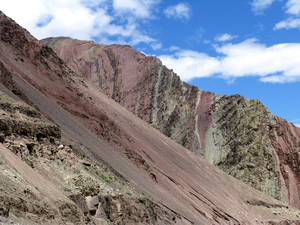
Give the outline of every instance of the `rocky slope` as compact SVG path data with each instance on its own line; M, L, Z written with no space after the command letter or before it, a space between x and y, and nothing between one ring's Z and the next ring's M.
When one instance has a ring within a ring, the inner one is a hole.
M0 128L2 132L0 151L0 175L1 179L0 188L0 222L9 222L8 217L15 222L33 224L31 223L44 224L52 223L59 224L69 223L78 224L107 224L107 219L115 224L126 224L131 223L148 224L164 213L171 217L167 212L161 211L159 207L141 194L136 195L134 189L121 177L115 174L106 166L86 157L78 146L65 139L61 139L61 129L56 125L42 120L40 112L20 101L15 100L1 92L0 97Z
M300 224L298 210L250 187L228 175L176 143L125 109L105 94L89 79L72 71L51 49L34 38L25 30L0 12L0 74L1 79L0 90L1 120L0 169L0 223L43 224L258 224ZM186 102L189 95L192 101L194 95L198 96L199 101L206 102L205 112L214 109L210 107L212 96L209 92L201 97L197 91L191 91L188 85L183 89L177 77L174 85L187 95L186 99L177 97ZM115 100L119 96L118 91L119 85L112 86ZM205 123L208 131L211 123L205 117L197 120ZM203 136L207 130L203 129L199 133ZM207 118L211 118L212 113L206 113ZM115 80L120 80L119 75L115 74ZM198 109L198 103L190 107ZM185 123L193 123L191 119ZM166 112L160 112L166 117Z
M269 110L257 100L250 100L238 95L230 96L221 96L201 90L184 82L171 70L162 65L161 61L155 57L147 57L129 46L115 45L110 46L100 45L90 41L82 41L61 37L45 39L41 41L51 47L74 71L87 79L124 107L175 141L229 174L239 179L253 187L279 200L289 203L295 207L300 208L299 189L299 166L298 157L300 149L300 129L289 123L271 114Z

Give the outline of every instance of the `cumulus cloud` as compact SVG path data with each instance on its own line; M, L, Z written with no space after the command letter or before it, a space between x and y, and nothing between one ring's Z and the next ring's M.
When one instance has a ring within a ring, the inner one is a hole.
M276 0L252 0L254 1L250 3L255 14L262 14L265 9L271 6L271 4Z
M208 77L213 75L218 72L220 62L216 58L208 56L207 54L189 50L182 50L177 52L173 55L163 55L159 57L165 65L172 69L185 81L191 80L196 77Z
M300 81L300 44L294 43L279 44L268 47L265 45L260 43L255 39L249 39L237 44L230 43L222 46L214 46L215 50L219 55L216 57L212 57L206 54L188 50L181 50L172 55L163 55L159 57L165 65L172 69L185 81L189 81L195 78L216 76L227 80L231 80L239 77L250 76L258 76L262 82L282 83Z
M188 20L191 16L191 10L189 5L184 3L179 3L179 4L172 6L168 6L164 11L164 15L165 13L166 17L171 18L180 19L184 19Z
M107 44L111 44L116 42L125 44L136 45L142 42L150 45L158 42L140 28L139 19L151 18L152 7L160 1L150 0L115 0L113 1L103 0L29 0L25 1L21 0L11 0L9 1L4 1L0 3L1 9L6 15L11 17L18 23L25 28L38 39L45 38L51 36L68 36L83 40L96 40ZM129 19L121 20L120 17ZM113 9L113 13L108 11ZM124 14L128 15L125 18Z
M274 30L281 29L291 29L296 28L300 29L300 20L299 16L300 12L300 1L298 0L289 0L286 4L285 6L286 10L285 12L290 15L290 17L280 22L275 25Z
M218 41L222 42L229 41L233 39L239 37L236 35L234 36L227 33L223 34L220 34L215 37L215 40Z

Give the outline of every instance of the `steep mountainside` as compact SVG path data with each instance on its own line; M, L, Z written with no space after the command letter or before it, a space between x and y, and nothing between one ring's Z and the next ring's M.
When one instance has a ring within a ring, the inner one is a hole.
M108 95L127 109L178 143L235 177L255 188L275 198L288 203L300 209L299 188L299 173L300 129L289 123L271 114L269 110L257 100L250 100L238 95L231 96L219 95L204 91L181 81L179 77L171 70L162 65L161 61L155 57L147 57L129 46L115 45L110 46L100 45L90 41L82 41L61 37L44 39L42 42L53 48L56 53L77 73L83 76Z
M88 79L72 71L51 49L34 38L24 29L0 12L0 56L1 66L0 103L1 107L0 122L1 131L0 158L0 222L16 222L28 224L203 224L284 224L289 223L300 224L299 211L244 184L213 166L176 143L122 107L104 94ZM188 86L181 90L191 96Z

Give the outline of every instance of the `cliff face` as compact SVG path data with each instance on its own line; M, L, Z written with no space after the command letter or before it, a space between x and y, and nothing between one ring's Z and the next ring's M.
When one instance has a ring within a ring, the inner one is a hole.
M42 41L53 48L62 59L77 73L82 75L97 86L117 102L136 115L150 124L154 127L186 148L193 149L198 154L203 154L198 137L195 136L195 113L196 105L199 101L201 91L197 88L182 82L178 76L166 67L162 65L161 61L155 57L147 57L143 54L133 49L129 46L113 45L114 46L99 45L92 42L86 42L75 40L68 38L50 38Z
M175 73L164 66L158 58L148 57L128 46L115 45L109 46L66 38L49 38L41 41L49 46L75 71L92 82L117 102L164 134L229 174L239 179L253 187L273 197L296 207L300 207L299 190L299 173L298 169L299 135L300 129L285 121L271 114L268 109L257 100L250 100L238 95L232 96L219 96L182 82ZM281 130L281 136L277 135Z
M215 101L215 109L212 129L213 141L215 145L211 147L206 156L207 161L217 166L231 175L241 180L253 187L278 199L287 200L281 197L280 188L280 170L276 161L276 152L275 152L268 134L271 129L276 125L275 117L257 100L250 100L238 95L232 96L226 96L216 96Z
M206 154L206 160L215 165L229 174L257 189L271 196L284 202L287 202L295 207L300 208L299 199L299 153L300 129L285 120L272 115L266 107L257 100L250 100L238 95L230 96L215 96L215 108L210 143L214 143Z

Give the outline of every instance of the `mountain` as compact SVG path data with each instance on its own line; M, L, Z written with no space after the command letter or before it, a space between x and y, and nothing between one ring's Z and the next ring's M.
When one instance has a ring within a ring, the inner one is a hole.
M116 45L107 46L89 41L74 40L70 38L61 37L57 38L48 38L41 41L53 49L68 65L74 71L83 76L117 102L164 134L234 177L259 190L275 198L300 209L299 182L300 172L299 174L300 129L288 122L271 114L269 110L258 100L250 100L239 95L228 96L215 94L201 90L184 82L171 70L164 66L158 58L152 56L148 57L128 46Z
M0 12L0 110L0 125L1 129L0 140L0 223L45 224L258 224L300 224L298 210L261 192L254 189L217 168L169 138L158 130L147 123L127 110L106 94L110 91L114 98L122 100L119 90L126 84L134 92L135 81L138 77L128 77L126 83L120 74L114 72L112 78L116 83L102 83L108 87L103 91L91 77L84 76L69 67L52 49L34 38L24 29ZM178 109L182 116L188 115L188 111L197 106L195 96L206 102L207 107L203 109L213 121L212 114L216 110L210 107L214 94L203 92L200 97L198 90L174 78L178 99L183 102ZM119 59L111 54L108 69L121 72L126 69L118 65ZM155 67L157 59L147 57L138 52L135 59ZM154 90L160 93L162 101L153 98L153 105L163 106L165 86ZM149 81L151 81L151 70L146 65L135 69L149 71ZM206 128L198 132L204 135L211 128L208 122ZM128 48L132 53L136 51L126 46L114 46L112 48ZM161 119L166 121L167 112L161 112ZM185 124L194 122L187 117ZM164 67L161 73L168 73L168 69ZM134 108L133 100L127 105ZM186 105L190 96L190 109ZM206 119L198 118L204 124ZM126 64L129 70L132 64ZM173 121L177 121L175 112ZM127 60L132 60L129 54ZM179 96L180 90L184 96Z

